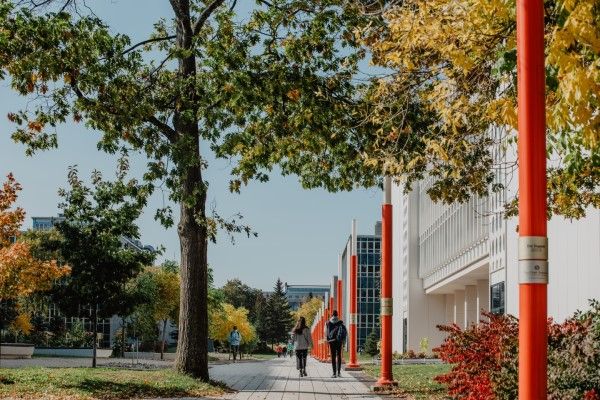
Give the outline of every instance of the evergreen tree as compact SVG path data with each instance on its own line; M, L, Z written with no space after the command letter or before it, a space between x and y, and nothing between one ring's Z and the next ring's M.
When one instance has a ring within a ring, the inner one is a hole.
M273 293L268 298L265 313L268 331L268 339L272 344L287 341L291 329L293 325L293 319L290 306L283 290L283 284L278 277Z
M378 345L379 335L378 335L376 330L372 330L370 334L367 337L365 342L364 351L368 354L372 356L376 356L379 352Z
M259 341L267 342L269 341L268 316L268 302L266 298L262 295L256 298L255 309L256 317L255 326L257 334Z

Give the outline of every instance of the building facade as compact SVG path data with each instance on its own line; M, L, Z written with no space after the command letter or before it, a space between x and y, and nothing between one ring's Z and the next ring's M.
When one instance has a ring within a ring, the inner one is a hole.
M374 330L379 337L380 329L380 295L381 277L380 273L381 257L381 225L379 221L375 226L375 235L357 235L357 310L358 314L357 325L357 349L362 349L368 335ZM349 279L351 244L351 237L349 237L341 256L341 269L338 273L343 283L343 291L342 296L344 320L347 324L350 320L349 295L350 284Z
M284 286L285 295L292 310L295 311L305 302L310 298L315 297L324 300L326 295L330 290L330 285L290 285L286 282Z
M454 323L462 327L477 323L483 318L482 311L518 315L518 218L504 218L504 204L516 194L517 172L508 168L501 167L495 179L507 189L486 198L473 197L468 203L447 205L433 203L426 193L432 181L424 180L415 185L408 194L403 187L395 186L392 195L394 210L393 230L394 334L393 347L395 351L421 350L422 343L428 342L429 351L440 344L445 338L436 325ZM600 210L589 209L585 219L573 221L554 216L548 223L550 278L548 289L548 315L559 321L571 315L575 310L588 308L588 299L600 297ZM510 165L506 160L506 153L498 153L494 155L501 166Z

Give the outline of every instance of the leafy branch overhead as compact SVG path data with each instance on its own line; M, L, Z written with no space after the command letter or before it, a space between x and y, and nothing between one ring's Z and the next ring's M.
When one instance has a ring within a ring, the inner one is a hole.
M384 168L392 175L405 176L409 183L430 176L433 181L428 193L435 199L447 202L463 200L473 192L481 195L504 187L496 178L510 173L513 166L493 152L511 147L516 139L516 29L514 0L409 0L388 9L376 22L355 32L372 51L374 64L391 71L389 77L375 82L368 96L373 108L366 117L381 128L377 129L373 154L368 155L369 162ZM588 206L600 207L600 85L600 9L594 0L552 0L544 2L546 10L546 107L548 134L548 187L550 212L574 218L583 217ZM421 126L410 122L411 107L418 107L427 118L420 118ZM509 213L517 211L511 203Z

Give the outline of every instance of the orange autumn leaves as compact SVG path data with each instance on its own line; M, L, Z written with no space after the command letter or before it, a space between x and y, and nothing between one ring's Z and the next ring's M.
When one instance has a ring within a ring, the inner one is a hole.
M25 218L25 211L19 207L12 209L14 203L18 197L17 193L21 190L20 184L14 179L13 175L9 174L6 181L0 190L0 299L5 300L25 296L37 291L49 290L55 280L69 273L70 268L59 266L56 261L40 261L32 256L29 244L15 240L20 234L19 230Z

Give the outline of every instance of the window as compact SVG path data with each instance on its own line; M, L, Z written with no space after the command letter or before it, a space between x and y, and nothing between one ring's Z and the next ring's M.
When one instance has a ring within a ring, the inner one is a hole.
M501 282L491 286L490 291L491 303L490 311L495 314L505 314L505 282Z

